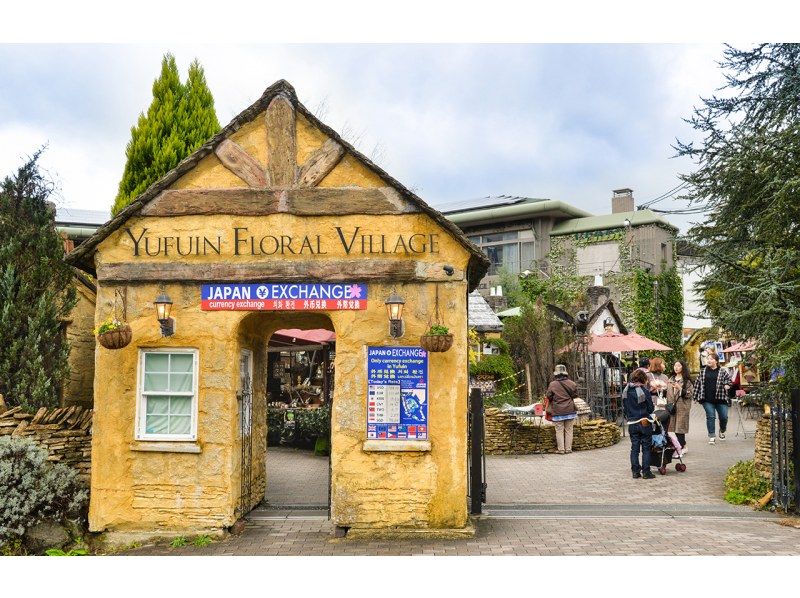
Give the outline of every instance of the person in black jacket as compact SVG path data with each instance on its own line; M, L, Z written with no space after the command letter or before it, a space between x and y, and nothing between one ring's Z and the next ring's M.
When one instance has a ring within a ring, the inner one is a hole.
M625 419L628 423L628 429L631 442L631 448L630 459L633 478L651 479L655 477L650 469L651 463L651 452L653 429L653 425L648 419L654 410L651 394L647 387L648 379L647 375L642 369L632 372L630 383L623 389L623 412ZM639 458L640 451L642 455L640 465Z
M730 404L728 393L731 387L731 380L727 369L719 367L719 359L715 351L706 354L705 363L695 384L693 399L702 404L705 411L709 444L715 445L715 429L716 417L719 416L719 440L725 440L728 420L728 408Z

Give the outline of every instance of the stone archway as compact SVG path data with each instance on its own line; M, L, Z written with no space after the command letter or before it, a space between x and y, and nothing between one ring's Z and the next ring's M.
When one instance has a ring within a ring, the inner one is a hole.
M251 351L253 358L252 368L255 373L252 380L252 423L250 436L240 425L234 442L239 459L235 467L236 472L234 486L240 488L242 493L250 496L250 500L245 499L243 505L241 493L238 501L240 517L263 501L269 480L269 472L267 468L267 399L266 378L268 342L270 338L277 330L289 328L308 329L324 329L336 332L331 316L323 312L301 313L271 312L251 312L242 316L238 325L237 336L239 351ZM250 470L249 475L243 470L246 460L247 450L243 450L243 443L251 442ZM242 408L239 404L238 411L241 417Z

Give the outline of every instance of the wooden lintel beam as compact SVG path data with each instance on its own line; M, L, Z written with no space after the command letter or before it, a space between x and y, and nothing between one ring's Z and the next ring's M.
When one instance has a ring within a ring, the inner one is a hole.
M215 154L226 168L248 184L250 187L259 188L264 188L270 185L265 167L249 154L239 145L228 139L224 139L215 149Z
M345 151L341 145L332 139L327 139L323 145L312 153L298 170L297 182L296 183L298 187L314 187L320 183L333 169L337 165L344 155Z
M267 172L272 185L276 187L289 187L293 185L296 178L296 147L295 114L294 107L289 99L283 95L277 95L270 103L266 112L267 148L268 155Z
M391 187L366 189L360 188L323 188L315 187L279 190L234 188L228 189L185 189L164 191L141 209L140 216L155 216L212 215L217 214L255 216L283 213L307 216L360 214L369 215L384 215L418 213L420 209L406 201Z
M411 259L366 258L361 259L296 260L276 259L263 262L236 263L226 262L204 263L168 262L132 262L100 264L97 268L97 278L102 283L158 282L221 283L248 282L343 282L354 281L367 282L371 281L412 282L459 281L464 279L464 272L458 269L451 275L447 275L443 268L444 264L429 263Z

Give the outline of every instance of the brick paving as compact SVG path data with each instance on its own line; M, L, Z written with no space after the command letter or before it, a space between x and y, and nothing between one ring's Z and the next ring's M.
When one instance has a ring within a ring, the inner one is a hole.
M800 530L778 525L772 520L738 518L734 519L686 518L651 520L644 518L609 519L603 518L576 520L563 519L525 520L486 518L477 521L477 533L474 538L458 540L359 541L332 538L332 525L326 520L288 520L265 522L249 527L241 536L233 536L203 548L187 547L173 549L168 547L148 547L130 551L128 555L229 555L290 556L442 555L459 556L484 555L727 555L800 555Z
M312 451L281 447L269 447L267 451L267 477L266 504L277 507L290 506L328 506L329 457L315 456Z
M736 435L739 421L735 409L731 409L726 440L717 440L715 445L708 445L704 410L698 405L693 405L687 442L686 472L680 473L675 470L676 461L669 465L667 476L657 475L655 480L631 479L629 459L630 440L626 437L612 447L571 453L567 455L548 454L542 455L487 456L487 501L490 505L525 504L642 504L659 505L666 504L727 505L723 499L723 481L728 468L740 460L753 459L754 439L752 433ZM745 418L742 423L747 431L755 431L755 420Z
M291 449L271 448L268 458L268 503L274 507L256 511L244 532L204 547L149 546L126 552L131 555L253 555L276 556L307 555L559 555L800 555L800 529L777 525L777 516L755 512L747 507L733 507L722 500L722 480L728 467L736 461L753 457L753 437L736 436L737 421L732 411L727 440L714 446L707 445L703 412L695 406L692 417L686 473L679 474L671 467L668 475L648 481L630 479L627 457L630 443L626 437L615 447L566 455L487 456L488 496L487 515L476 519L476 537L457 540L357 540L333 537L334 528L321 509L281 510L273 505L325 505L327 501L327 459ZM746 426L752 430L756 422L747 419Z

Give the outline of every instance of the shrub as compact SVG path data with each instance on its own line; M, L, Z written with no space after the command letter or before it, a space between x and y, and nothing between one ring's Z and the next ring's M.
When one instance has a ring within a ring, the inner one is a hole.
M515 390L518 384L512 359L506 355L484 355L480 361L470 365L469 372L472 377L482 374L490 374L494 376L495 380L499 380L496 390L495 395L485 398L485 406L501 406L504 402L514 405L519 403L518 395Z
M725 480L725 501L734 504L751 504L763 497L770 489L770 480L755 469L753 460L738 462L728 470Z
M330 433L330 406L326 406L315 409L292 409L268 408L268 446L282 445L303 448L314 448L317 438L328 438ZM285 420L287 412L291 412L293 418L293 425Z
M0 437L0 543L22 536L28 528L46 519L60 520L83 516L88 502L88 490L80 483L74 470L62 464L53 464L47 461L48 451L28 439Z
M180 536L175 538L170 542L170 546L174 548L185 547L188 543L188 542L186 538L182 536Z
M193 538L192 544L197 547L204 547L209 545L214 541L207 535L201 535Z

